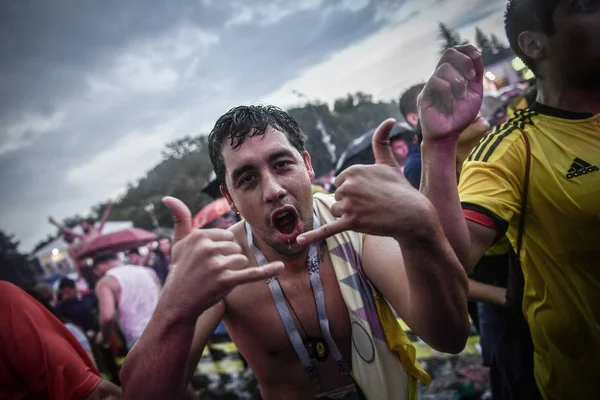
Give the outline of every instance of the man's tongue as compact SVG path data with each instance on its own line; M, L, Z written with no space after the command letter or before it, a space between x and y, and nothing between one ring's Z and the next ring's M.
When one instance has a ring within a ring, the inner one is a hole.
M296 215L292 212L287 212L275 217L274 222L275 228L279 231L284 234L291 234L295 228L296 222Z

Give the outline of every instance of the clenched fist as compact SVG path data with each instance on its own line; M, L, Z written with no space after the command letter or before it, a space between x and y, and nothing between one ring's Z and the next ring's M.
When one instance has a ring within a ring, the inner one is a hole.
M430 142L452 140L457 140L462 131L475 119L481 107L483 96L483 71L482 56L476 48L471 45L453 47L445 51L433 75L426 84L418 99L419 120L422 128L424 142Z

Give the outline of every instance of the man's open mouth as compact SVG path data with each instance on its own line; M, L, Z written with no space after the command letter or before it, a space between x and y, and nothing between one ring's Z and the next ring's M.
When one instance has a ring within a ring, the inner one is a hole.
M286 235L292 234L297 225L298 219L298 215L296 211L293 207L284 207L275 211L271 215L271 222L273 227L278 231Z

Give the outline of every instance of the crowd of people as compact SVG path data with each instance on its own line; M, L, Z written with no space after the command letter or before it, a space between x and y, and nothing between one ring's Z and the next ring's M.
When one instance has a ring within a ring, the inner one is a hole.
M511 48L536 75L535 84L492 118L482 116L484 70L480 51L468 44L446 50L428 81L410 88L400 96L400 112L414 131L410 141L389 139L396 120L384 120L372 136L373 165L352 165L335 177L335 194L314 193L311 182L316 178L300 127L289 114L274 106L237 106L219 118L208 138L210 157L223 195L232 210L196 230L188 207L173 196L163 199L175 220L174 237L127 253L127 260L112 252L95 255L91 268L96 279L89 294L81 293L75 281L63 278L57 289L41 285L29 294L8 283L0 282L0 398L101 399L115 398L144 399L195 398L190 383L199 361L214 332L226 330L256 377L263 399L417 399L419 385L432 381L396 319L401 318L419 338L438 351L456 354L464 348L472 322L480 332L484 364L489 367L492 399L600 399L600 303L600 168L600 2L593 0L511 0L506 7L505 28ZM73 243L73 255L84 242L100 234L110 211L109 206L97 229L86 220L82 236L60 227ZM102 377L106 351L117 343L128 353L120 371L108 367L113 383Z

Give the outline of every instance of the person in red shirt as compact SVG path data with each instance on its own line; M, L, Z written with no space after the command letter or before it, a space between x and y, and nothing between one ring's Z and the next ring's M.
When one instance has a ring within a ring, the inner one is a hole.
M102 379L91 360L76 339L61 322L33 298L16 286L8 282L0 281L0 399L12 399L16 400L34 398L69 400L74 399L96 400L107 399L119 399L121 394L120 388Z

